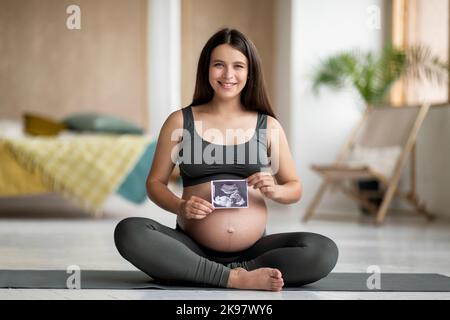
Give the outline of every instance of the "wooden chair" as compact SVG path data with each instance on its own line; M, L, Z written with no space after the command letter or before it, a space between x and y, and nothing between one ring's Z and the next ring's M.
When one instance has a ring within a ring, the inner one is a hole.
M415 143L418 132L426 116L430 106L428 103L416 106L394 107L385 106L381 107L367 106L360 122L354 129L337 157L335 163L327 165L312 165L312 169L323 177L323 181L303 217L303 221L308 221L313 215L324 193L330 186L334 186L376 216L375 220L376 224L382 224L384 220L393 197L397 196L413 205L416 210L428 218L432 218L431 214L426 210L425 205L420 202L416 193L415 154ZM355 182L359 180L366 180L368 179L378 181L382 188L382 202L378 209L369 199L373 194L361 192L356 186ZM411 190L407 193L403 193L398 190L398 184L403 168L406 163L408 156L411 156ZM384 161L384 166L378 165L376 161L370 161L370 156L358 162L357 154L360 158L366 151L380 153L380 163Z

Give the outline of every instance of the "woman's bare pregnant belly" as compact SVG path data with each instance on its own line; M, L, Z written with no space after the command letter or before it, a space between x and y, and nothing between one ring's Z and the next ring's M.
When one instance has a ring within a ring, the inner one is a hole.
M267 208L263 196L260 191L250 187L248 190L248 208L231 209L216 209L203 219L188 219L178 216L177 221L181 228L195 240L204 246L217 251L230 252L243 250L254 244L263 234L266 226L267 218ZM204 199L211 203L210 182L200 184L184 188L182 198L187 200L193 195Z

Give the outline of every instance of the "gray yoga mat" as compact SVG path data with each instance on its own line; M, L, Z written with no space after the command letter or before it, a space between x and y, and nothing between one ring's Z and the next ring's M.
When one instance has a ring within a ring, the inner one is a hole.
M64 270L0 270L0 288L23 288L46 289L66 289L75 287L81 289L156 289L179 290L231 290L224 288L197 287L190 285L165 285L157 283L143 272L137 271L93 270L81 270L79 274L79 285L73 273L68 273ZM331 273L326 277L314 283L299 287L286 287L282 290L299 291L377 291L382 292L387 291L410 292L450 292L450 277L439 274L415 273L380 273L380 288L369 288L367 284L369 278L369 284L374 284L372 273Z

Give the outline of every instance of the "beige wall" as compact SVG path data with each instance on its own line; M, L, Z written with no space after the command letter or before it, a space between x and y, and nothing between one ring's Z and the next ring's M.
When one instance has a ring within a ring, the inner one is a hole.
M448 137L450 136L450 104L445 107L437 107L431 108L420 130L417 140L416 148L417 158L416 162L417 180L417 190L419 197L426 205L429 211L439 217L450 217L449 209L450 199L448 195L448 186L450 182L450 173L447 166L450 161L450 150ZM449 60L449 15L450 9L448 0L409 0L408 21L408 40L410 44L418 43L427 45L443 60ZM408 102L412 103L424 100L432 102L438 102L447 101L449 89L446 83L440 87L429 83L416 83L411 84L407 89ZM409 168L405 168L400 183L404 186L409 186L408 172Z
M449 0L409 0L407 34L407 41L410 45L417 44L423 44L428 46L434 54L438 55L443 61L448 61L449 55ZM448 93L448 88L446 84L439 86L434 83L428 82L419 83L413 81L408 85L406 93L407 99L410 104L425 100L432 102L440 102L447 101Z
M450 172L447 167L450 162L450 145L448 137L450 136L450 105L442 107L432 107L424 121L417 138L416 147L416 183L419 200L425 204L429 212L439 217L450 217L450 198L448 195L448 187L450 183ZM410 191L410 161L408 161L407 166L403 171L401 183L401 189L405 191Z
M145 0L79 0L75 1L57 0L0 0L0 117L19 118L24 111L33 111L58 118L68 115L72 112L85 110L109 113L134 121L143 126L145 122L145 34L146 4ZM66 19L70 16L66 12L66 7L75 3L81 7L81 30L69 30L66 26Z
M202 49L208 38L220 28L226 26L235 28L241 31L249 37L255 44L261 57L263 65L263 70L271 100L272 98L273 86L272 75L274 49L274 18L275 0L229 0L225 1L221 0L182 0L182 90L181 97L183 106L191 103L195 85L196 70L199 56Z

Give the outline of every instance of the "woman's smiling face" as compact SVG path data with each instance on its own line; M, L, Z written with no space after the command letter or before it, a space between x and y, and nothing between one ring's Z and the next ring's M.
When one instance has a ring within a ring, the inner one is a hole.
M248 71L248 58L238 50L227 44L223 44L218 46L212 51L209 70L209 81L217 97L224 99L234 98L239 95L245 86L247 81Z

